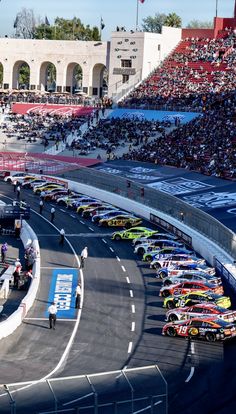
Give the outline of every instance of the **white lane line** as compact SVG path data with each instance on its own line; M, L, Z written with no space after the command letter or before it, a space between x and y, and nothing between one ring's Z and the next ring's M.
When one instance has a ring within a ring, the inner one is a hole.
M195 352L195 346L194 342L191 342L191 353L194 354Z
M126 277L126 280L128 284L130 284L130 280L129 277Z
M121 269L122 267L123 272L126 272L126 270L124 266L122 264Z
M88 227L90 230L94 232L94 229L90 227Z
M73 218L75 218L77 217L72 214L69 215Z
M129 293L130 293L130 297L133 298L134 297L133 292L133 290L130 290Z
M128 354L131 353L133 345L133 342L129 342L128 350Z
M131 331L134 332L135 330L135 322L132 322L131 327Z
M104 239L101 240L106 244L107 244L107 241Z
M60 208L60 211L65 212L66 212L64 209Z
M116 259L120 262L120 258L117 256L116 255Z
M133 303L131 306L132 313L135 313L135 305Z
M44 269L48 270L55 269L59 269L59 266L54 266L50 267L44 266L46 267L41 266L40 269ZM66 266L63 268L64 267L60 267L60 269L64 269L68 270L69 269L77 269L77 267L73 267L67 268Z
M187 378L185 381L185 383L188 383L190 381L194 374L195 368L193 367L191 367L189 376Z
M85 224L86 223L81 220L79 220L81 224Z
M111 247L109 247L110 251L113 252L114 252L113 248Z

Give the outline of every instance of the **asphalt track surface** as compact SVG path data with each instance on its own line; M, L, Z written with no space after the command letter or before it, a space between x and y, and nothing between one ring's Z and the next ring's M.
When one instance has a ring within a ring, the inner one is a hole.
M98 228L89 221L83 220L73 212L56 207L55 225L58 229L65 228L68 241L63 247L59 246L59 231L49 223L51 205L46 203L42 218L39 214L39 198L28 190L23 190L22 198L28 201L36 213L32 213L29 223L38 235L41 252L41 284L35 303L20 327L9 337L0 342L0 385L28 381L37 381L43 378L63 377L104 372L128 368L158 365L168 384L169 404L168 413L215 413L224 414L235 411L236 406L234 391L236 383L235 368L236 341L210 344L198 341L186 341L182 339L162 337L160 332L164 322L164 311L158 293L160 285L151 270L135 256L130 243L112 241L110 237L111 230ZM83 270L84 282L84 298L82 310L75 320L58 320L55 332L49 329L45 312L48 306L48 294L53 268L79 268L74 252L79 254L85 245L89 247L89 257ZM40 383L17 392L13 395L17 402L17 413L38 413L54 408L47 402L52 400L48 388ZM60 403L70 401L77 397L79 393L85 394L88 386L82 380L80 385L73 379L58 383L57 394ZM152 377L152 390L148 378L143 375L142 388L138 383L136 396L146 394L163 392L163 383L157 375ZM107 388L106 381L113 382L105 376L96 381L96 386L101 395L100 401L106 401L117 398L111 385ZM8 396L1 386L0 399L0 414L10 413ZM8 197L14 198L13 188L7 184L0 182L1 200L8 202ZM165 405L158 400L153 412L165 413ZM66 348L76 324L79 324L72 344L67 353ZM126 399L130 398L130 392L126 390L119 395ZM130 408L123 406L121 413L131 412ZM143 402L134 407L138 411L144 407ZM104 414L114 412L104 408L100 412ZM94 410L82 411L87 414ZM16 385L11 390L20 388ZM117 375L114 382L117 386Z

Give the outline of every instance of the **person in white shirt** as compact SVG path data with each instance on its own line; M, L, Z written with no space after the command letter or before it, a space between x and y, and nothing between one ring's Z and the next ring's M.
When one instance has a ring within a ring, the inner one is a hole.
M53 206L51 209L51 223L55 222L54 221L55 215L55 209Z
M43 208L44 205L43 200L40 200L39 206L39 210L40 214L42 214Z
M65 232L63 228L60 230L60 239L59 244L62 245L64 244L65 234Z
M52 302L50 306L48 307L49 319L49 328L52 329L52 327L55 331L56 320L56 318L57 308L55 302Z
M79 282L75 290L75 308L79 308L79 309L81 308L80 304L81 300L81 285Z
M83 268L84 266L85 261L88 257L88 247L85 247L82 251L80 257L80 268Z

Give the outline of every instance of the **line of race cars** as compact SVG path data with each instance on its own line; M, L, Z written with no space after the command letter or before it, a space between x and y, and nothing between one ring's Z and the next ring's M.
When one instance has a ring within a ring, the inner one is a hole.
M82 194L69 191L62 183L43 179L22 173L20 175L8 176L3 179L7 182L16 183L16 181L21 184L22 188L32 188L34 193L46 201L54 202L58 205L74 210L84 218L90 218L92 222L105 227L121 227L126 229L113 232L111 238L116 241L131 240L136 254L155 271L156 277L162 281L162 286L159 291L159 295L164 298L162 307L167 308L166 323L163 327L162 334L172 337L179 336L187 338L201 338L211 342L222 340L236 336L236 311L229 310L231 303L230 298L225 296L221 279L215 272L214 268L208 266L203 258L197 256L195 252L182 243L176 236L168 233L162 233L155 229L140 226L142 219L102 201Z

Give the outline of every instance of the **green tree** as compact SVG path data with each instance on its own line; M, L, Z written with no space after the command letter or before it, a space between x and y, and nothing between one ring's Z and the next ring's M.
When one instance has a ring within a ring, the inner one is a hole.
M161 33L162 26L163 26L167 16L165 14L161 14L159 13L154 16L155 17L149 16L148 17L143 19L143 22L142 27L145 32L160 33Z
M55 20L54 24L50 26L44 23L42 23L35 28L35 38L38 39L61 40L91 40L98 41L100 40L100 36L98 27L92 27L92 28L88 25L84 25L79 18L75 17L71 20L58 17Z
M164 20L164 25L167 26L172 27L181 28L182 24L182 20L180 16L179 16L175 13L169 13L166 17L165 22Z
M29 89L30 79L30 69L28 64L27 63L23 63L20 68L19 71L19 75L18 79L19 89Z
M204 28L209 29L213 28L213 22L209 21L191 20L193 21L190 21L186 27L187 28L192 28L196 29L194 28L200 29Z

